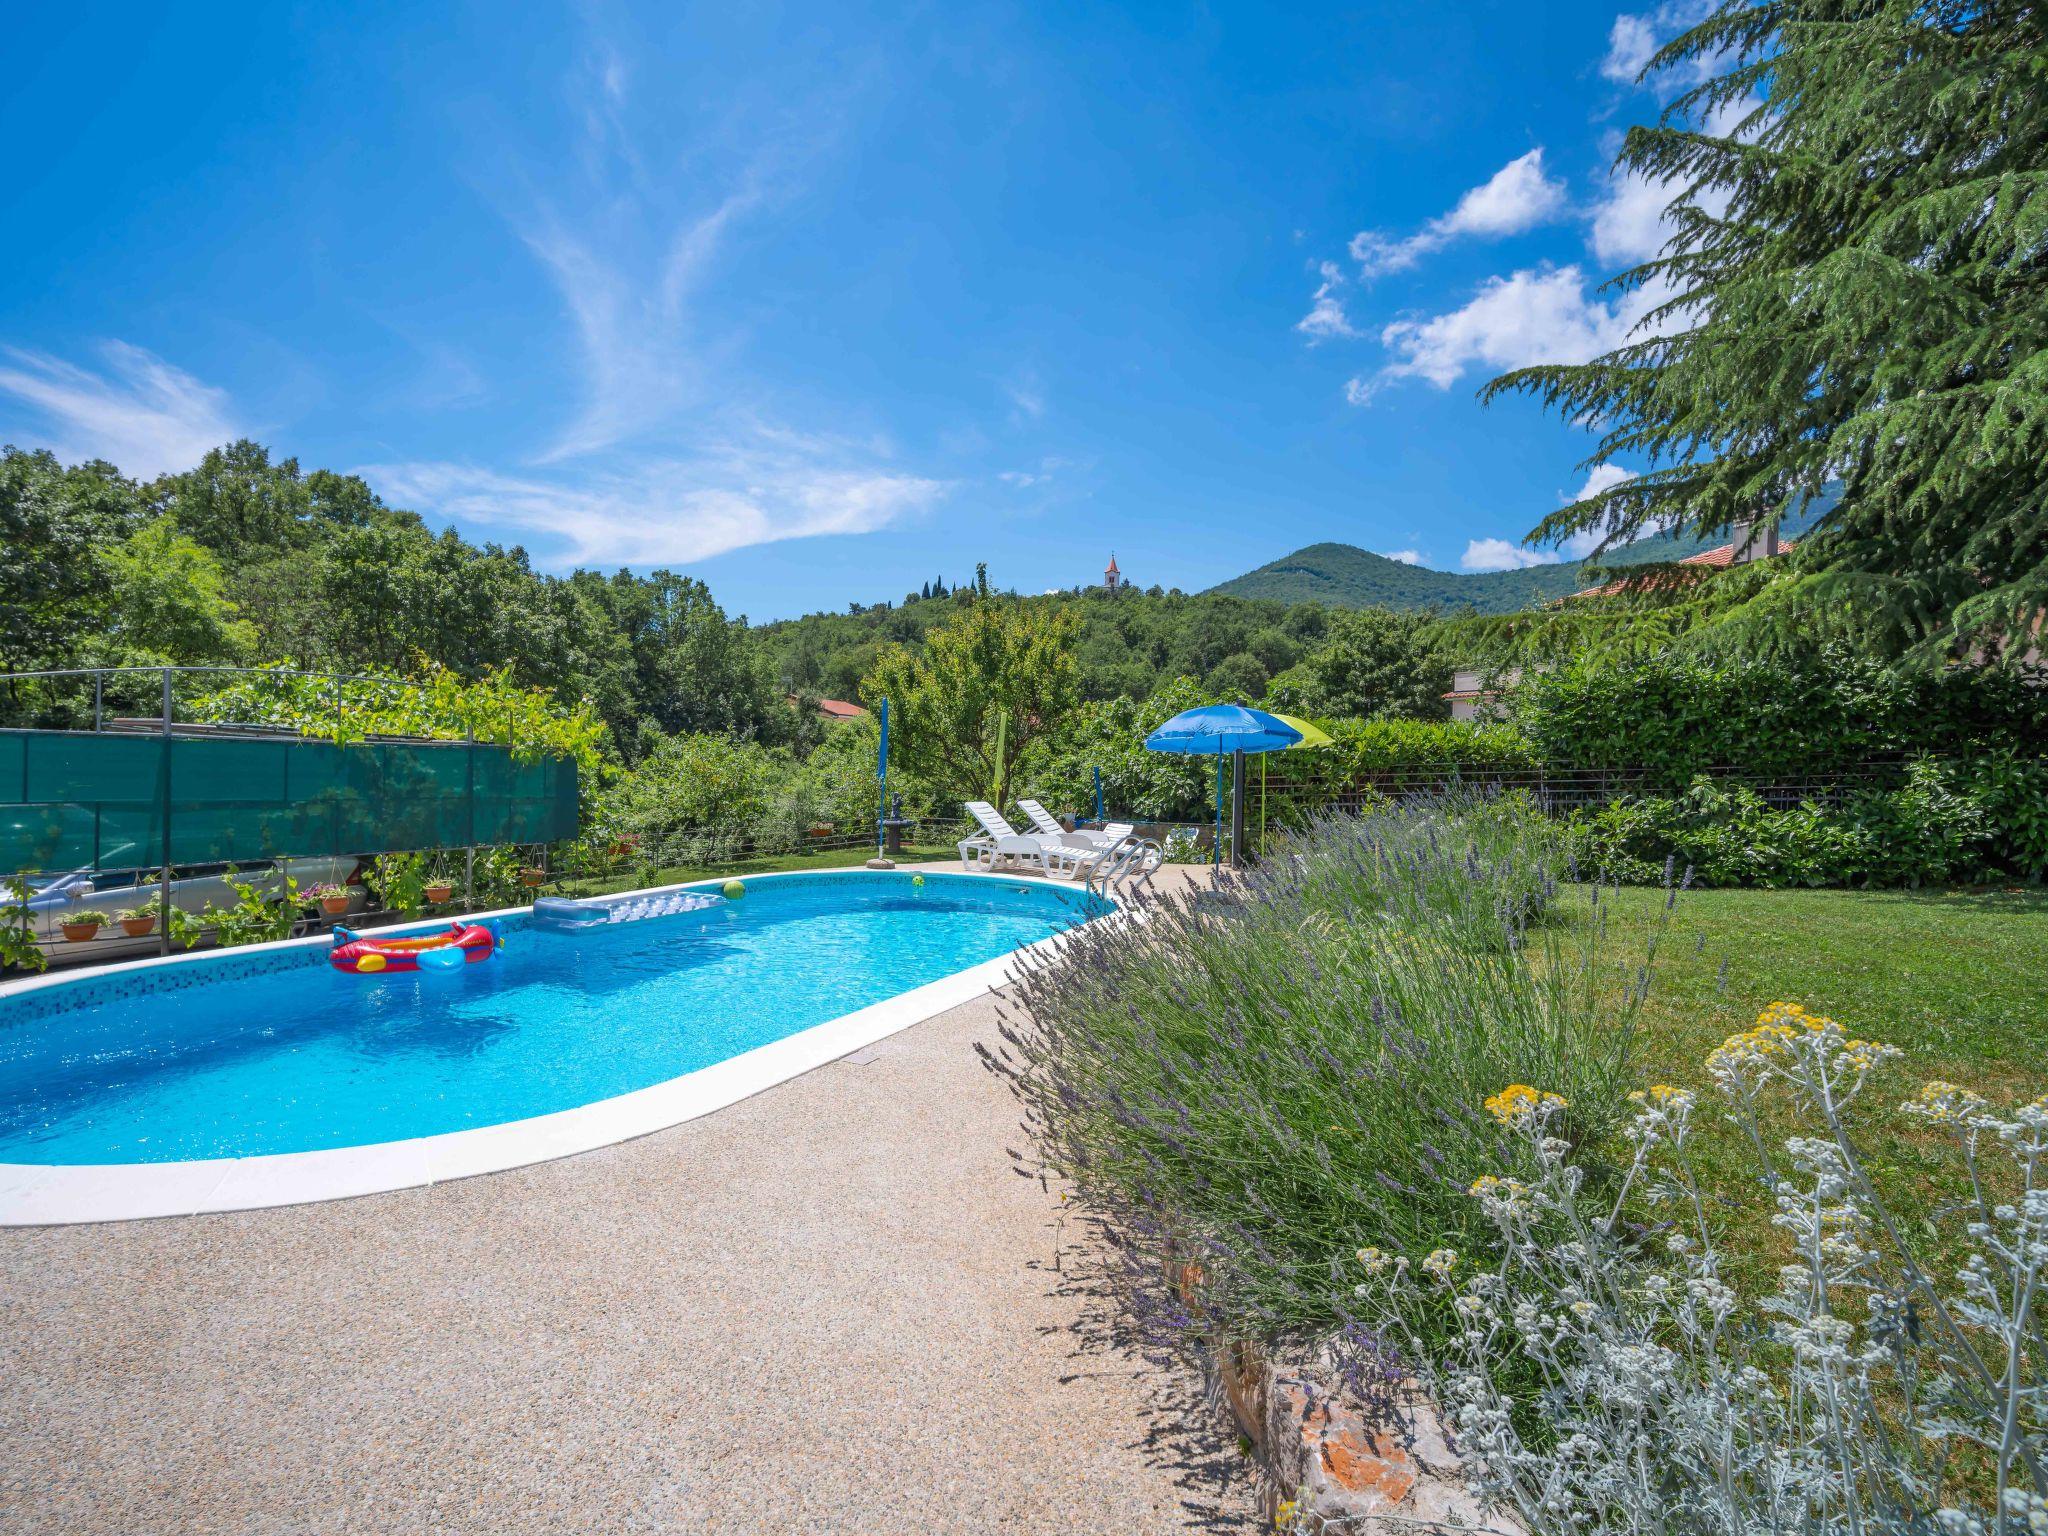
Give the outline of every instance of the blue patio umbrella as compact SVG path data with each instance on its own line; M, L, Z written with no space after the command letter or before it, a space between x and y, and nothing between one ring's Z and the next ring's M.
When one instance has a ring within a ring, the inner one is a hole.
M1302 740L1302 733L1278 717L1256 709L1224 704L1200 707L1181 712L1149 734L1144 743L1148 750L1189 755L1215 755L1217 760L1217 810L1215 862L1220 862L1222 838L1223 764L1226 756L1235 752L1260 753L1288 748Z

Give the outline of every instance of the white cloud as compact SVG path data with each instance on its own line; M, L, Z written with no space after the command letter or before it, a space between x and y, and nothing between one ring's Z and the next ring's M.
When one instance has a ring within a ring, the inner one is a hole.
M1600 67L1600 74L1611 81L1633 85L1660 45L1651 16L1623 13L1616 17L1610 30L1608 51Z
M1610 28L1608 50L1600 66L1601 75L1612 82L1633 86L1654 56L1671 38L1703 21L1714 9L1713 0L1670 0L1644 13L1621 13ZM1678 70L1681 84L1696 83L1718 73L1724 61L1712 55L1690 60Z
M1363 407L1369 405L1376 389L1376 385L1362 376L1355 376L1345 382L1344 391L1345 398L1348 404L1358 407Z
M646 461L618 471L508 474L473 465L445 462L374 464L358 469L392 503L434 511L478 535L520 540L548 566L685 565L746 547L791 539L876 531L936 505L949 488L942 482L859 464L821 465L778 448L732 447L689 458Z
M1470 572L1493 572L1515 570L1556 563L1561 559L1555 552L1533 549L1498 538L1470 540L1460 560L1461 569Z
M146 479L165 472L190 468L209 450L244 435L231 418L227 392L204 383L145 349L113 339L97 347L106 371L96 373L43 353L0 347L0 393L25 403L41 440L66 461L105 458L131 477Z
M1639 290L1607 303L1587 294L1585 277L1578 266L1519 270L1509 277L1488 279L1466 306L1423 320L1404 319L1385 326L1380 339L1398 358L1382 370L1381 379L1419 377L1445 389L1474 367L1496 372L1535 364L1584 362L1625 342L1655 296Z
M1333 337L1354 337L1359 334L1350 323L1338 294L1344 283L1344 277L1334 262L1324 261L1316 265L1322 281L1313 294L1311 310L1297 323L1295 329L1309 336L1311 344Z
M1400 563L1410 565L1421 565L1423 557L1420 552L1414 549L1403 549L1381 552L1384 558Z
M1569 204L1565 183L1545 175L1541 146L1506 164L1486 182L1467 191L1451 211L1432 220L1415 234L1398 240L1374 230L1361 231L1350 241L1349 252L1364 278L1409 268L1424 256L1462 237L1494 238L1526 231L1561 215Z
M1001 388L1012 404L1011 419L1014 425L1041 418L1047 409L1045 391L1035 370L1027 368L1001 382Z
M1560 505L1588 499L1635 478L1636 473L1611 463L1603 462L1592 467L1584 483L1577 492L1568 495L1560 494ZM1580 531L1568 537L1561 546L1562 554L1575 559L1583 559L1593 554L1606 536L1604 529L1594 528Z
M1684 179L1652 180L1630 170L1611 177L1604 193L1592 206L1588 242L1595 256L1607 266L1631 266L1657 257L1676 229L1666 209L1687 190ZM1722 105L1702 126L1711 134L1733 135L1758 104L1753 98ZM1722 215L1729 203L1727 190L1708 186L1695 195L1696 204L1712 217Z

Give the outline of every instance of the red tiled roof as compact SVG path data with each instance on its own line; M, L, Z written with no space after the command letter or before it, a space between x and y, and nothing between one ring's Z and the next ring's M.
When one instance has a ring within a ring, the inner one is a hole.
M834 719L850 719L863 716L868 713L863 707L847 701L825 698L821 698L816 701L817 712L824 717ZM790 694L785 696L788 704L793 708L799 707L802 701L798 695Z
M1724 569L1734 563L1736 545L1731 542L1683 558L1675 563L1681 566L1694 566L1712 569ZM1630 589L1644 587L1652 584L1649 580L1631 576L1623 576L1602 585L1570 594L1565 600L1570 601L1584 598L1614 595ZM1793 549L1795 541L1786 540L1778 546L1781 553Z
M1114 556L1112 553L1105 574L1116 573L1120 573Z

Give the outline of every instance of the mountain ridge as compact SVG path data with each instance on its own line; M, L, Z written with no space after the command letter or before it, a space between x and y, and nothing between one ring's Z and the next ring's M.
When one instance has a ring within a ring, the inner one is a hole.
M1565 561L1502 572L1456 573L1401 562L1347 543L1327 541L1311 544L1208 589L1217 594L1295 602L1314 601L1342 607L1381 607L1447 615L1469 610L1483 614L1505 614L1538 607L1592 585L1587 562ZM1610 565L1675 560L1712 546L1705 541L1657 534L1606 554L1599 563Z

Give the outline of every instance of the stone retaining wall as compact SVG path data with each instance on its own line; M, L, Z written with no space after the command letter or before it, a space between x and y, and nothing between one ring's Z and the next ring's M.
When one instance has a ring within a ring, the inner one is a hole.
M1415 1396L1394 1409L1370 1408L1323 1384L1316 1374L1270 1362L1256 1346L1237 1342L1210 1354L1206 1365L1210 1384L1267 1472L1267 1516L1274 1517L1284 1501L1296 1505L1296 1529L1326 1536L1363 1531L1377 1518L1393 1517L1408 1526L1438 1522L1452 1527L1485 1528L1477 1503L1467 1492L1435 1412Z

